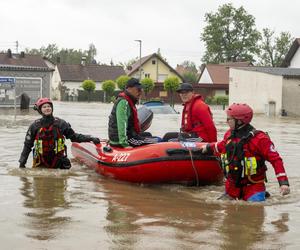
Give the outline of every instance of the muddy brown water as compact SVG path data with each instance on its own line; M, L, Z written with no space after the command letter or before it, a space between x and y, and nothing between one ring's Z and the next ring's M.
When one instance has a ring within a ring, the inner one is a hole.
M175 185L157 185L153 186L128 184L104 178L88 168L73 161L73 167L69 170L30 169L31 156L25 169L19 169L17 161L23 144L25 133L30 123L39 116L33 111L18 114L14 122L14 110L0 109L0 221L0 249L178 249L300 249L299 229L300 225L300 169L299 165L300 139L300 118L270 118L263 116L256 116L253 121L253 126L268 132L284 160L291 186L291 195L280 197L273 169L269 165L267 187L272 197L262 204L250 204L242 202L216 200L223 192L223 186L190 187ZM107 118L112 106L111 104L88 103L72 103L56 102L54 108L55 115L68 121L77 132L95 135L107 139ZM177 131L180 123L180 115L155 115L150 131L154 134L160 136L169 131ZM220 110L213 110L218 132L219 140L227 128L224 111ZM69 141L69 157L72 158ZM177 110L182 111L178 105Z

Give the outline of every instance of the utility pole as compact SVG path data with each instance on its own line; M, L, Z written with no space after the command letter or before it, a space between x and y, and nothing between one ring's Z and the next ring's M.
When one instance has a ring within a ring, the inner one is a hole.
M142 40L136 40L134 41L139 42L139 80L141 81L142 76L141 67L141 56L142 44Z
M16 43L16 54L18 54L18 48L19 44L17 40L15 43Z

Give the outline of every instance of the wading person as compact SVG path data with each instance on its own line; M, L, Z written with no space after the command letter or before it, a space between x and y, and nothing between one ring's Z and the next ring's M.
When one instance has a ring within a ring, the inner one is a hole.
M225 187L225 197L236 199L241 199L247 201L264 201L266 193L265 186L266 172L267 168L264 161L270 162L274 169L279 185L281 194L285 195L290 193L288 178L286 174L282 159L276 150L273 143L267 134L262 131L255 129L250 123L253 116L253 110L246 104L240 104L236 103L229 106L226 111L227 115L227 122L230 129L226 132L222 141L205 145L202 149L203 153L220 154L226 178Z
M211 111L209 107L203 100L202 96L194 93L194 90L191 84L187 83L182 83L177 90L179 94L184 106L182 114L181 131L188 135L188 137L196 138L200 138L203 142L213 142L217 141L217 131L213 119Z
M134 147L157 142L157 139L153 138L145 137L142 135L136 105L141 97L142 91L142 86L140 82L135 78L130 78L127 83L124 91L120 93L112 109L109 119L108 129L109 139L110 144L113 146L125 147L132 146Z
M36 103L34 107L42 116L42 118L36 120L30 125L25 137L24 146L19 161L19 168L24 168L29 155L33 147L33 167L59 168L64 169L69 169L71 165L70 161L67 157L67 152L65 144L65 138L69 139L73 142L92 142L96 144L100 143L100 139L92 136L75 133L70 124L62 119L53 116L53 102L48 98L40 98Z

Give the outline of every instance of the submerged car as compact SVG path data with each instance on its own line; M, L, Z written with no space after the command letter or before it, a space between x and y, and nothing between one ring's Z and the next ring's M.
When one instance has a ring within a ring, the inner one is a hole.
M168 104L165 103L161 101L150 101L143 103L143 106L145 106L149 109L155 114L178 114L178 113L173 107Z

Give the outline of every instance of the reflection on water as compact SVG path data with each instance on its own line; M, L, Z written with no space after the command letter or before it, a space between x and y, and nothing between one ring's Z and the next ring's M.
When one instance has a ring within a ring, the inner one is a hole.
M69 217L61 216L57 214L61 209L68 209L68 203L65 199L66 179L62 178L28 177L20 177L22 184L20 191L24 198L24 206L30 210L26 214L26 228L31 229L27 236L39 240L48 240L56 237L57 234L63 229L63 225L67 223L70 219Z
M223 245L224 249L250 249L256 244L261 245L264 241L265 236L263 230L264 217L265 217L264 207L260 205L234 205L232 206L228 206L224 213L224 219L222 224L220 227L220 232L224 237L224 241Z
M287 213L281 213L280 216L280 218L271 222L272 224L276 226L278 233L284 233L289 231L289 229L287 223L289 220L289 214Z
M182 195L180 190L185 188L176 186L177 191L172 192L167 188L156 186L142 187L134 185L127 185L122 183L106 181L101 181L100 184L108 199L108 208L107 219L109 223L105 228L109 236L116 247L132 245L137 247L141 247L147 242L147 238L151 236L151 246L154 248L166 247L171 246L175 249L183 246L190 247L196 247L198 244L209 245L213 244L207 238L208 235L214 236L217 241L218 235L213 232L213 228L218 221L219 206L214 204L203 204L196 201L190 196Z
M256 116L253 121L256 128L268 131L283 157L290 180L292 194L282 198L278 192L278 184L271 166L269 166L267 188L272 197L262 204L248 204L244 202L226 201L216 200L224 191L223 186L189 187L174 185L152 186L141 186L118 182L104 178L86 167L74 162L71 170L18 169L18 158L23 144L25 133L30 123L40 116L31 111L27 114L19 114L13 123L14 114L10 111L0 112L0 194L0 229L1 249L158 249L300 249L300 239L298 235L300 199L300 168L298 167L300 146L300 120L293 118L269 118L262 116ZM55 103L55 115L68 121L77 132L95 135L107 139L107 119L112 105L96 103ZM150 131L159 137L169 131L179 131L180 115L176 115L155 115ZM214 116L218 130L218 138L222 137L227 128L224 111L213 110ZM70 149L70 141L66 142ZM31 166L30 158L27 166ZM181 111L182 107L175 107Z

